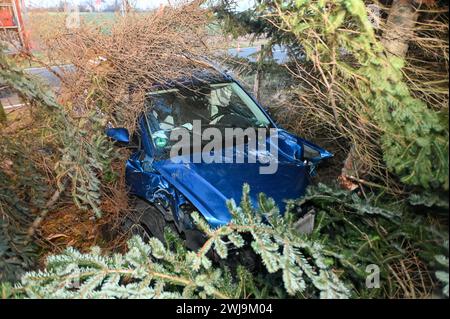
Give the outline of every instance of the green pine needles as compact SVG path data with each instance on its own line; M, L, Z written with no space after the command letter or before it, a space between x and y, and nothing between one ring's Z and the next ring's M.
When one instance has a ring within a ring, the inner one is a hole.
M126 254L102 255L99 249L95 248L88 254L83 254L69 247L63 254L48 257L46 270L31 272L22 277L21 284L15 289L23 292L27 297L36 298L231 298L240 297L240 283L230 275L230 271L214 262L207 255L212 250L223 259L227 258L230 249L243 247L245 243L244 235L251 235L251 247L261 258L267 273L278 274L289 296L301 296L304 292L322 298L346 298L350 296L350 292L344 284L333 271L328 261L321 253L322 246L297 233L293 225L293 215L288 214L281 216L273 201L262 195L259 198L259 209L252 208L249 197L249 187L245 185L242 201L239 207L231 201L229 207L234 219L229 225L213 230L195 213L194 218L199 228L206 233L208 240L198 252L188 251L178 246L176 253L153 237L147 244L139 237L133 237L129 242L129 249Z
M257 209L251 206L248 186L244 186L243 199L238 207L232 200L228 204L234 218L228 225L214 230L195 212L193 216L198 228L204 231L207 239L202 248L195 252L187 250L176 235L167 231L165 245L153 237L145 244L139 236L129 240L127 254L102 254L99 248L93 248L91 252L84 254L70 247L62 254L48 257L45 269L26 273L15 287L3 284L2 292L5 297L48 298L273 298L288 297L299 298L342 298L355 297L370 298L411 296L408 286L424 290L420 293L428 294L435 285L431 282L422 287L423 283L433 280L442 287L444 295L448 293L448 246L448 233L429 224L425 220L400 211L401 206L392 206L400 212L376 205L376 198L361 198L356 194L319 185L310 188L303 199L290 203L284 216L280 215L272 200L260 195ZM310 205L317 211L316 226L311 236L299 234L294 226L296 219L293 207L304 204ZM251 250L256 253L262 268L256 274L244 269L243 259L236 260L231 257L238 248ZM370 264L380 268L380 289L371 289L366 286L367 268ZM396 272L397 266L411 259L417 251L421 252L414 267L414 277ZM425 276L434 275L433 268L437 271L432 279Z
M441 282L441 283L443 287L442 292L444 296L448 298L449 296L449 259L448 255L449 243L447 239L444 243L444 247L446 250L446 255L436 255L435 257L439 270L435 274L439 282Z
M39 107L39 111L35 114L36 120L48 123L48 127L37 134L42 140L34 138L44 144L53 144L55 151L52 155L58 158L54 169L59 190L64 191L67 184L70 184L71 193L74 202L79 208L92 211L96 217L100 218L102 213L100 209L101 198L102 175L109 175L111 162L114 157L113 150L113 145L104 134L104 129L108 120L98 111L93 111L85 116L78 116L70 109L71 105L66 108L58 103L53 93L45 88L33 78L18 67L2 53L0 53L0 82L8 86L20 95L29 105ZM70 183L64 182L69 179Z
M378 140L382 150L382 157L389 171L397 175L404 184L422 187L426 189L448 189L449 185L449 142L448 111L437 112L423 101L413 96L403 76L404 59L387 54L382 44L375 34L373 27L368 18L366 4L361 0L354 0L284 1L262 1L262 8L267 8L268 18L284 32L295 37L296 43L301 45L309 59L321 73L325 82L330 83L328 89L336 108L346 114L346 109L355 110L358 116L354 122L366 118L377 127L380 136ZM342 125L346 127L345 118ZM356 136L362 132L356 131Z
M251 247L261 258L264 265L269 273L281 272L285 290L291 295L303 292L308 285L312 285L318 291L321 298L340 298L349 296L349 291L331 270L327 261L321 254L322 247L318 243L308 240L306 236L300 235L294 228L294 216L287 212L282 218L273 200L266 198L263 194L259 194L259 204L256 210L251 206L249 195L249 187L245 184L242 200L239 207L233 201L229 201L228 206L233 218L230 225L214 230L210 229L207 224L203 222L197 214L193 216L198 226L210 238L199 253L190 252L187 257L192 261L194 269L198 269L202 266L208 268L210 264L205 253L212 247L222 259L228 256L227 245L223 238L227 238L229 243L238 248L243 246L244 242L242 234L251 234Z

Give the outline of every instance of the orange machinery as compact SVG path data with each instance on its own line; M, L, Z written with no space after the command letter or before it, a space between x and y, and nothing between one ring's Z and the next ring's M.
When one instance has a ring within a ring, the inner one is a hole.
M4 34L9 34L11 39L11 32L13 38L17 38L22 50L28 52L30 49L29 37L25 27L24 20L24 14L25 6L23 0L0 0L0 32Z

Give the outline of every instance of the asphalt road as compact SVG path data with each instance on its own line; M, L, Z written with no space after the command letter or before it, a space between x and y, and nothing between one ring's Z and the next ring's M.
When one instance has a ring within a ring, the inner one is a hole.
M59 88L60 84L60 81L58 77L53 73L46 68L30 68L25 70L25 72L35 76L39 78L46 84L53 88ZM55 66L51 68L52 71L58 74L63 75L63 73L74 69L75 68L71 65L64 65L60 66Z
M34 76L39 79L45 84L56 90L60 87L60 81L58 77L52 72L46 68L30 68L25 70L25 72ZM5 109L9 111L22 107L24 105L20 99L17 95L5 89L0 92L0 100ZM50 69L61 76L64 72L69 71L74 68L72 65L64 65L60 66L55 66Z
M257 56L257 54L259 50L259 48L255 47L247 47L249 48L233 49L228 50L229 54L236 57L249 59L248 60L251 62L256 62ZM272 51L274 60L278 63L281 64L285 63L288 61L288 57L286 49L280 46L276 45L277 46L274 46Z

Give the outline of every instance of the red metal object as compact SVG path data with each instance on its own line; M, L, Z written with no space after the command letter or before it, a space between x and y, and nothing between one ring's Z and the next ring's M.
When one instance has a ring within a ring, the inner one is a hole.
M28 52L30 49L29 34L27 31L24 21L24 16L23 18L25 7L23 0L0 0L0 30L6 30L18 33L21 43L23 51Z
M6 7L0 7L0 27L11 27L15 25L14 23L13 14L13 13L10 8Z
M25 7L24 2L23 0L14 0L16 5L17 15L18 25L20 26L19 31L21 34L21 36L23 44L23 49L28 52L30 51L29 33L28 32L25 25L23 16L24 14Z

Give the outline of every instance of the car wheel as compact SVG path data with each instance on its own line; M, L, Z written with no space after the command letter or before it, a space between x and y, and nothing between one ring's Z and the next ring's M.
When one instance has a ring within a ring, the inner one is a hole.
M171 222L167 222L161 212L151 204L139 198L134 198L134 207L124 223L125 231L129 232L133 235L140 235L146 243L150 238L155 237L164 243L165 241L164 235L166 227L176 231L175 225Z

